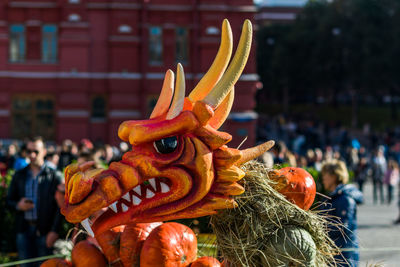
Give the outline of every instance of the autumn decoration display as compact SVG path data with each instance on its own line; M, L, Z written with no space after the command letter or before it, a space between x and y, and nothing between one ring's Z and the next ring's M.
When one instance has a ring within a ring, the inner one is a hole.
M98 244L84 241L77 243L72 252L72 267L114 266L166 267L269 266L324 266L333 263L334 245L325 235L326 222L321 216L308 210L313 202L315 195L315 186L312 179L300 169L269 170L253 160L274 146L273 140L244 150L229 147L232 136L228 133L218 130L228 116L234 100L234 87L244 68L250 51L252 39L252 25L247 19L244 23L238 46L232 59L233 39L230 24L224 19L222 26L220 48L209 70L189 94L185 94L185 77L183 68L179 63L175 75L170 69L166 73L160 96L149 119L124 121L119 127L118 134L121 139L131 144L132 150L124 154L121 161L111 163L108 169L95 169L93 162L69 165L65 171L65 204L61 211L69 222L82 224L88 234L94 237ZM221 258L200 257L197 252L197 237L189 227L170 221L174 220L201 217L211 214L211 224L217 237L216 246ZM42 266L64 266L55 261Z

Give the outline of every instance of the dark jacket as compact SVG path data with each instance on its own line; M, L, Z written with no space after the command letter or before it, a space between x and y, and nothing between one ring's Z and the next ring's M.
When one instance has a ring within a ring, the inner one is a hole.
M42 236L51 231L58 232L60 228L62 216L54 197L57 189L57 185L61 183L62 179L61 173L54 170L46 166L42 170L38 177L38 185L37 228ZM25 197L25 185L28 174L29 166L15 173L12 179L7 196L7 205L12 209L17 211L16 218L16 228L17 232L24 232L28 226L28 222L24 218L24 212L16 209L17 204L21 198Z
M359 257L357 233L357 204L363 203L363 194L354 186L350 184L340 184L329 196L331 199L327 201L325 208L329 209L328 214L329 218L333 223L330 227L329 236L340 249L355 249L352 251L348 251L344 250L342 253L343 256L350 264L349 266L358 266ZM338 256L337 258L343 261L342 257ZM338 226L339 222L343 225Z

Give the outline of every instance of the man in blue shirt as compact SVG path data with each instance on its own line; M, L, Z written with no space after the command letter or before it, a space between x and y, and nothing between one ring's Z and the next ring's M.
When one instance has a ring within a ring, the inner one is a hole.
M44 159L46 152L43 140L39 137L28 141L27 146L27 151L30 162L28 166L16 172L12 180L8 191L7 200L8 206L16 210L17 245L18 253L20 259L28 259L52 254L51 250L58 237L57 230L58 232L61 222L61 215L54 197L57 187L61 183L62 178L60 173L44 164ZM38 266L39 264L26 264L22 267L34 266Z

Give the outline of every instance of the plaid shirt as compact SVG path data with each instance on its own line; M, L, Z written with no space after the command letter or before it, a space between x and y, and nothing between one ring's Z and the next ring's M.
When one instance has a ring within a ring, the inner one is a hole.
M34 208L25 212L24 217L26 220L35 221L37 220L37 216L38 192L38 177L42 171L43 167L42 168L36 177L34 177L30 169L28 172L28 176L25 185L25 197L33 201L34 205Z

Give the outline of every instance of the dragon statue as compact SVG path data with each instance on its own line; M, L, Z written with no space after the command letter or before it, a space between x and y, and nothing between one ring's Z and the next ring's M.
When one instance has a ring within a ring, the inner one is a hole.
M233 44L231 29L228 20L223 20L220 47L212 66L186 98L184 69L178 63L175 82L174 74L170 69L166 72L160 97L148 120L132 120L123 122L120 126L118 132L119 137L132 145L132 150L125 153L121 161L111 163L108 169L94 169L93 162L69 165L65 171L65 206L61 209L68 222L81 223L88 233L96 238L102 246L101 236L118 233L121 240L127 236L126 232L138 225L147 223L153 233L159 224L151 226L152 223L187 218L195 218L208 215L216 215L218 210L241 210L239 196L251 187L251 174L256 163L248 163L271 148L275 142L270 141L252 148L241 150L226 146L233 137L229 134L218 130L229 114L234 100L234 86L243 71L250 51L252 39L252 26L249 20L244 22L240 39L235 55L231 58ZM266 186L273 189L272 197L265 197L284 204L290 209L277 212L287 217L284 212L289 212L301 222L290 222L280 223L288 227L281 227L265 218L265 223L278 227L273 231L276 237L268 246L274 246L277 252L303 249L299 254L309 250L318 250L318 243L313 238L312 231L301 224L305 217L309 217L308 213L287 200L273 188L279 179L263 179L268 181ZM326 261L318 262L314 251L309 259L299 259L291 256L290 260L278 259L278 253L268 255L256 265L236 262L231 258L231 266L327 266ZM196 257L171 264L143 263L144 259L135 262L117 261L124 255L117 249L111 257L105 248L103 252L111 266L221 266L217 260L216 265L196 263ZM278 239L297 231L300 236L300 240L291 239L283 244ZM266 170L263 176L279 177L274 171ZM75 261L73 266L90 266L83 264ZM221 217L213 217L214 221L222 222ZM254 207L255 214L264 213ZM243 182L243 177L249 177L248 182ZM230 226L221 225L226 230ZM274 264L278 261L284 265ZM264 251L269 251L262 248L257 249ZM233 216L240 217L240 213Z

